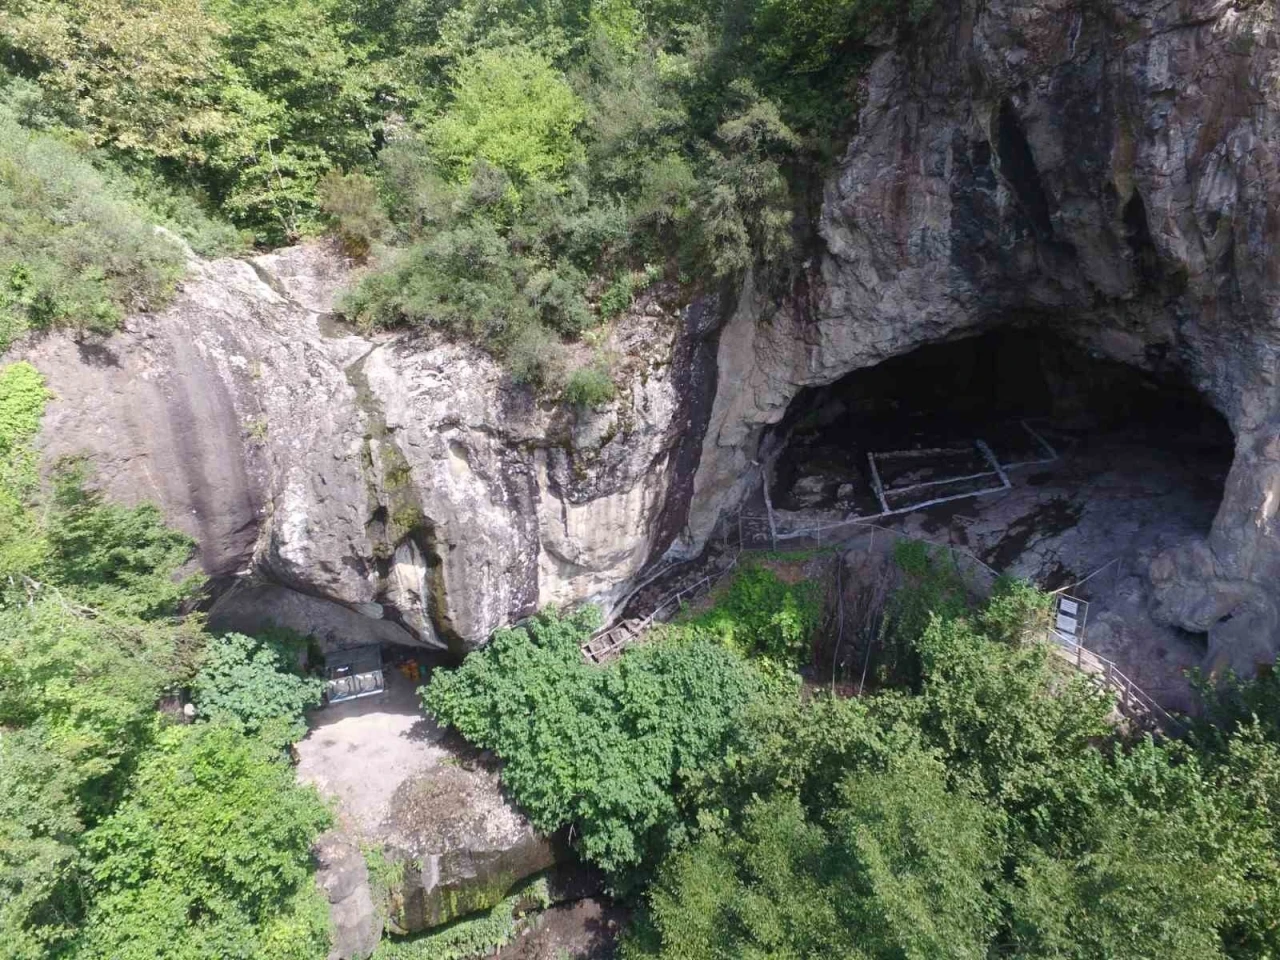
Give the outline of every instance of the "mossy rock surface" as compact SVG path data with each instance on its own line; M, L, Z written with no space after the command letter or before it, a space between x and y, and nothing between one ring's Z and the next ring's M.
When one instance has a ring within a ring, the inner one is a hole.
M503 797L496 772L479 764L442 766L404 783L393 797L385 827L388 856L404 861L405 866L394 924L407 933L430 929L480 911L494 908L525 880L557 864L556 846L539 834Z

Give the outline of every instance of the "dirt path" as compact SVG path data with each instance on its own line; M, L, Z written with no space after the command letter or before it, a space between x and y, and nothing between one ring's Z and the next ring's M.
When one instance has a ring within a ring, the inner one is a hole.
M396 670L388 670L387 693L379 696L332 705L315 712L310 718L312 726L308 736L296 745L299 779L314 784L321 793L337 800L343 827L369 839L377 836L389 812L391 801L398 788L416 775L445 763L452 756L437 725L423 714L415 686Z

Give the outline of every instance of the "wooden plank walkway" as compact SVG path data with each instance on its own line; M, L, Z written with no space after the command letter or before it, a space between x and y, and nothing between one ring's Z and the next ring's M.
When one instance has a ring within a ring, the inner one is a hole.
M641 620L628 619L601 633L595 635L582 645L582 653L588 661L598 664L603 664L616 657L632 643L640 639L644 632Z
M659 600L648 615L641 619L628 619L599 631L581 646L582 655L591 663L603 664L619 656L627 647L640 640L648 630L666 614L673 614L683 603L706 594L738 565L738 554L723 570L706 575L694 583L672 591Z

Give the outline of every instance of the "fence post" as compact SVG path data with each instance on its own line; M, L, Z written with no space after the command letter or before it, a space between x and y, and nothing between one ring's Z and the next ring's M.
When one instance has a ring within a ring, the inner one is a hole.
M765 502L769 525L772 546L771 548L774 552L778 552L778 541L774 514L769 487L769 481L768 472L766 468L763 472L762 484L763 496Z

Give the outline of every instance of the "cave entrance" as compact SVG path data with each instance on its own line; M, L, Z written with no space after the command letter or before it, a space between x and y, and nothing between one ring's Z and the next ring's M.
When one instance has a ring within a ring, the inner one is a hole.
M798 395L762 449L772 466L768 490L777 513L869 518L898 516L936 508L976 510L979 500L1027 486L1056 486L1059 496L1134 499L1179 494L1179 512L1194 532L1205 533L1219 502L1233 450L1233 437L1225 421L1190 385L1175 378L1159 378L1091 354L1062 337L1037 329L1004 329L968 339L930 345ZM1090 483L1109 472L1111 482ZM1045 515L1044 524L1065 521Z
M1189 383L1175 375L1157 376L1105 359L1044 328L1007 328L972 338L931 345L796 395L783 420L763 439L760 454L768 479L738 521L753 543L841 544L848 562L848 602L875 595L879 565L895 540L880 529L951 548L956 559L975 558L989 569L1025 578L1048 590L1064 589L1090 605L1084 647L1117 663L1123 672L1164 706L1185 710L1193 704L1184 671L1203 663L1205 637L1186 634L1152 617L1146 563L1166 547L1210 531L1233 458L1234 439L1226 422Z

